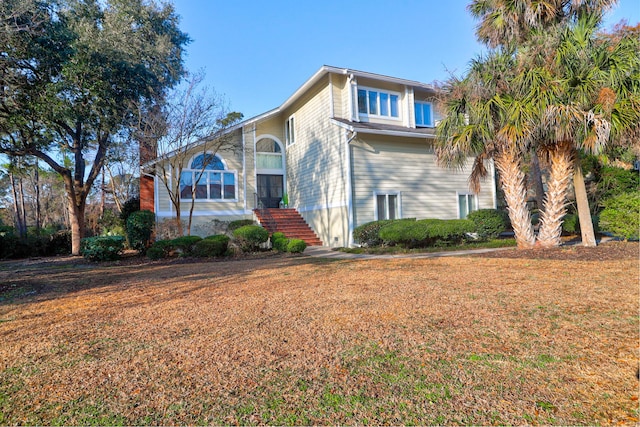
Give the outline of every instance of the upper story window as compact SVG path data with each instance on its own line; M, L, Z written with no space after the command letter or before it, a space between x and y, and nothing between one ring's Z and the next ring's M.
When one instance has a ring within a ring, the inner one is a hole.
M433 127L434 125L433 121L432 104L429 102L415 102L414 108L415 110L415 120L416 126L423 127Z
M227 171L223 161L219 156L209 153L198 155L194 157L187 168L183 170L180 176L180 195L181 199L191 199L194 197L198 200L225 200L236 199L236 185L237 177L235 171Z
M291 116L285 123L285 138L286 144L287 146L291 145L295 143L295 129L294 116Z
M358 89L358 112L361 114L365 114L371 116L376 116L398 118L399 116L399 94L372 89Z
M280 143L270 138L259 139L256 145L256 167L259 169L269 169L276 170L284 169L283 162L283 152Z

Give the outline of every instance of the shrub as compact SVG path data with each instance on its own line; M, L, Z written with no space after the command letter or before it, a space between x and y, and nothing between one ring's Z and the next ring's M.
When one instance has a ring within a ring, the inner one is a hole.
M229 237L225 235L212 235L214 236L209 236L202 240L197 242L194 246L193 253L195 256L202 257L216 257L225 255L227 251L229 241Z
M260 245L268 241L269 235L268 231L261 226L253 225L246 225L234 230L233 234L239 245L243 251L248 252L257 251Z
M603 204L604 208L599 217L599 229L609 232L616 236L628 239L638 239L640 232L640 193L636 192L624 193L606 200Z
M475 231L478 235L480 239L495 239L508 228L509 224L508 214L506 212L495 209L480 209L469 213L466 218L475 224Z
M183 236L171 240L171 246L181 252L182 256L189 256L193 255L193 251L196 243L197 243L203 239L198 236Z
M399 221L415 221L415 217L411 219L395 220L382 220L366 223L355 228L353 232L354 240L358 242L363 246L371 247L374 246L379 246L383 244L383 239L380 238L379 233L381 228L388 224Z
M452 220L427 219L413 222L403 221L397 221L389 223L380 229L379 236L386 244L393 245L399 245L410 248L432 246L438 244L454 244L462 242L466 237L467 233L472 233L475 228L475 224L470 220Z
M159 240L154 242L150 249L154 248L153 254L161 254L160 258L166 257L170 256L171 252L175 249L172 240ZM149 255L149 251L147 249L147 255ZM152 259L160 259L158 258L153 258L149 257Z
M286 252L287 250L287 246L289 243L289 239L284 235L285 234L280 232L276 232L272 234L271 239L272 248L280 252Z
M146 255L149 259L154 260L156 260L161 259L165 257L165 252L162 248L154 246L152 246L147 250Z
M228 229L231 233L232 232L241 227L249 225L255 225L253 220L247 219L242 219L244 220L239 220L231 221L228 225Z
M128 218L126 224L126 230L129 246L141 253L145 251L149 244L152 235L155 222L155 213L145 210L133 212Z
M297 239L290 239L287 246L287 251L291 253L301 253L306 249L307 245L303 240Z
M81 254L87 259L94 261L107 261L119 259L124 246L125 238L121 236L99 236L97 237L85 238L81 240Z
M574 214L568 214L564 216L562 224L562 229L565 233L570 234L575 234L579 232L580 228L579 219L578 215Z
M140 200L137 196L128 200L123 204L121 212L119 217L122 222L126 227L126 225L128 218L132 213L140 210Z

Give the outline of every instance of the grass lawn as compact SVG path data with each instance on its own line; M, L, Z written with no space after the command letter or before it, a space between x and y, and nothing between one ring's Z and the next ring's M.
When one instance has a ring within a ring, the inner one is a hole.
M222 262L144 261L98 265L68 259L0 262L0 424L130 425L263 424L553 424L558 425L633 424L638 422L638 383L639 271L637 243L611 243L626 246L627 257L589 261L560 259L489 257L463 257L329 261L304 257L280 257Z

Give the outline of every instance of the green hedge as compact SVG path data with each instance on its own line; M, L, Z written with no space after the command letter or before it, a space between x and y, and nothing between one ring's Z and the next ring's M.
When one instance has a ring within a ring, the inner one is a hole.
M287 246L289 242L289 239L284 235L285 234L280 232L276 232L271 235L271 240L272 248L280 252L286 252L287 250Z
M609 232L615 236L627 239L639 239L640 230L640 193L636 192L626 193L621 194L608 199L603 203L604 208L599 217L599 226L601 230Z
M245 252L251 252L259 250L260 245L267 242L269 238L269 234L267 230L260 226L254 225L245 225L233 231L233 234L241 249Z
M100 236L96 237L85 238L81 240L81 246L80 251L83 257L92 261L110 261L119 259L124 248L125 238L121 236Z
M44 256L66 255L71 253L71 232L68 230L57 231L37 236L33 235L28 235L26 239L20 239L19 236L15 235L12 227L3 227L3 231L0 231L0 259L12 258L16 259L29 257Z
M303 240L297 239L290 239L287 245L287 251L291 253L302 253L306 249L307 245Z
M241 227L249 225L255 225L254 221L249 219L241 219L243 220L238 220L232 221L228 224L228 228L227 226L228 231L232 232Z
M469 213L466 218L475 224L475 231L478 235L479 238L485 240L497 238L502 232L506 231L509 225L509 220L508 215L506 212L494 209L480 209Z
M379 246L383 244L383 239L380 238L379 233L381 228L388 224L403 221L408 221L410 222L415 221L415 218L408 218L410 219L390 220L381 220L369 222L359 226L354 229L353 234L354 240L363 246L370 247Z
M413 222L405 221L398 221L390 223L382 227L379 232L379 236L386 245L397 245L410 248L457 244L465 240L468 234L475 232L475 224L470 220L452 220L427 219Z
M224 256L226 253L228 248L228 244L230 240L228 236L224 235L212 235L214 236L209 236L195 244L193 252L195 256L202 257L217 257Z

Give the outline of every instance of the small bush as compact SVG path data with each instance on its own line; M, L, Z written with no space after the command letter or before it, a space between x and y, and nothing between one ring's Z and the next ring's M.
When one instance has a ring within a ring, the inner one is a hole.
M475 231L480 239L487 240L496 238L509 227L509 222L508 214L506 212L494 209L480 209L469 213L466 218L475 224Z
M165 252L162 248L154 246L152 246L147 250L146 255L149 259L154 260L156 260L161 259L165 257Z
M599 217L599 228L604 231L609 232L616 236L626 239L638 239L640 232L640 193L636 192L624 193L608 199L603 203L604 208Z
M198 236L183 236L171 240L171 246L177 250L181 251L182 256L189 256L193 255L195 244L202 240L202 238Z
M291 253L301 253L306 249L307 245L303 240L297 239L290 239L287 246L287 251Z
M81 240L81 254L87 259L94 261L109 261L119 259L124 248L125 238L121 236L99 236L95 237L85 238Z
M280 252L286 252L287 250L287 246L289 243L289 239L284 235L285 234L280 232L276 232L272 234L271 239L272 248Z
M229 237L224 235L216 235L212 236L209 236L202 240L197 242L194 247L193 254L199 257L217 257L225 255L228 249Z
M473 233L475 229L475 225L473 221L467 219L445 220L440 220L430 219L428 220L419 221L428 224L428 230L429 238L436 244L442 243L446 245L451 244L458 244L467 239L468 234Z
M146 249L149 246L155 223L155 213L145 210L133 212L128 218L126 222L126 230L129 246L142 254Z
M258 251L260 245L268 241L269 235L268 231L261 226L253 225L247 225L239 228L234 231L233 234L239 245L244 252Z
M415 217L410 219L394 220L382 220L366 223L355 228L353 232L354 240L361 244L362 246L371 247L383 245L383 239L380 238L379 233L381 228L388 224L399 221L415 221Z
M579 217L575 214L568 214L563 217L562 228L563 232L570 234L577 234L580 230Z
M244 220L239 220L231 221L228 225L228 229L231 233L232 232L241 227L249 225L255 225L253 220L247 219L242 219Z
M381 228L379 232L379 238L386 244L391 246L396 245L412 248L426 246L429 235L427 225L421 221L408 222L404 221L397 221L388 223Z

